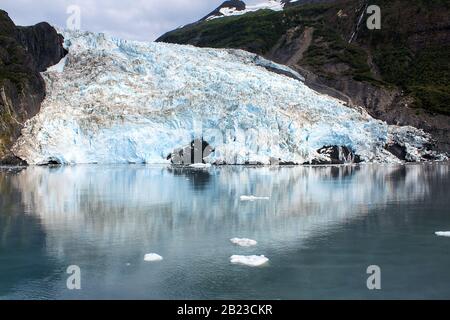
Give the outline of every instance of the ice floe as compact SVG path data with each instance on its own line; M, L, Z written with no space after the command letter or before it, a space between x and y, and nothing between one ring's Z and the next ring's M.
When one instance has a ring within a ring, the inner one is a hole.
M234 244L244 247L248 247L257 245L257 241L251 239L245 238L233 238L229 240Z
M247 256L241 255L232 255L230 258L230 262L234 264L239 264L254 267L260 266L268 262L270 260L263 255L251 255Z
M211 166L211 164L209 163L204 164L202 163L197 163L189 165L189 167L194 168L210 168Z
M163 260L163 257L155 253L147 253L149 254L145 254L144 259L144 261L151 262L159 261Z
M243 201L250 201L263 200L267 200L271 199L269 197L253 196L242 195L241 197L240 195L240 200Z

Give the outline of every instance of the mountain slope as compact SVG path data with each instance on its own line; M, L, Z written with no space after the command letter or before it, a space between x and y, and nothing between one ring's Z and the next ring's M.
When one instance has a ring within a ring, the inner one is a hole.
M436 148L450 152L450 108L450 71L448 62L450 57L450 24L448 18L450 10L450 0L421 1L379 0L369 3L380 5L382 12L382 29L371 31L365 28L365 19L358 23L369 2L361 0L341 0L328 3L291 5L279 12L263 10L242 15L199 22L163 35L157 41L194 45L202 47L237 48L260 54L265 57L292 67L305 76L307 84L317 90L346 100L350 104L364 106L373 116L393 124L414 125L430 132L437 141Z
M65 52L62 46L62 39L51 26L46 23L41 23L31 27L16 27L5 11L0 10L0 162L8 163L21 162L10 154L9 149L19 135L24 122L39 112L41 102L45 96L45 83L39 72L44 71L47 67L56 63L64 56Z
M429 150L430 136L412 127L390 126L369 116L364 110L347 106L340 101L307 88L294 71L242 50L205 49L171 44L132 42L86 32L69 32L64 34L69 52L67 58L43 73L47 86L47 96L39 113L27 122L13 150L16 155L32 164L65 163L167 163L192 141L199 140L211 150L197 161L218 164L272 163L276 162L301 164L312 163L399 162L397 147L404 154L400 157L410 161L421 161L443 157Z

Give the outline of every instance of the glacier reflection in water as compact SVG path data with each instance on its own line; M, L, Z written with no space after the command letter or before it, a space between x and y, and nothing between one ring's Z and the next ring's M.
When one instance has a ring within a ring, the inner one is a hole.
M376 165L328 167L217 167L206 170L150 166L99 166L33 167L14 173L0 172L0 297L5 298L344 298L414 297L414 290L406 290L408 283L397 283L392 273L393 289L376 294L365 288L365 269L369 264L385 262L392 270L408 261L413 264L432 257L419 257L419 251L430 255L437 251L450 249L450 242L435 240L433 228L450 229L448 211L449 164L441 164L380 166ZM229 258L233 254L265 254L271 261L261 269L230 265ZM65 268L73 263L82 269L82 291L68 291L65 286ZM247 248L235 247L228 240L234 237L247 237L258 241L258 246ZM143 262L143 256L149 252L156 252L165 258L156 265ZM270 196L270 200L248 202L239 200L241 195ZM434 274L442 267L448 267L449 259L441 256L431 268ZM438 297L450 297L450 290L444 286L440 291L432 286ZM408 247L415 242L421 249ZM415 254L402 256L404 250ZM417 265L417 274L422 274Z

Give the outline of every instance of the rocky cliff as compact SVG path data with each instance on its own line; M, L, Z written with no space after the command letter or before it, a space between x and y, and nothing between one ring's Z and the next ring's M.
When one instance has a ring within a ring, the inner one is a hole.
M48 23L42 23L29 27L17 27L5 11L0 10L0 163L7 164L16 164L22 161L11 154L10 148L19 135L25 121L37 114L45 95L45 82L39 73L48 67L57 63L66 53L62 46L63 38Z

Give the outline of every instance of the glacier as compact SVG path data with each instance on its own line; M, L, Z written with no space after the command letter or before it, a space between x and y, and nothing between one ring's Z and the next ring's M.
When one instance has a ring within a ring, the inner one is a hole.
M363 162L402 162L386 149L386 144L396 144L405 149L407 161L422 161L431 158L445 159L445 155L438 155L426 148L432 141L429 135L415 128L389 125L373 118L361 108L347 106L344 102L316 92L305 85L300 75L293 70L242 50L199 48L191 46L161 43L128 41L102 34L80 31L60 31L65 39L65 47L70 51L62 62L42 73L46 83L47 94L39 113L25 123L21 136L13 147L13 152L30 164L127 163L170 163L168 156L176 149L189 144L194 139L201 138L214 148L203 161L208 164L244 164L248 163L269 164L275 159L288 163L303 164L318 159L326 159L327 155L317 153L324 146L345 146L360 157Z

